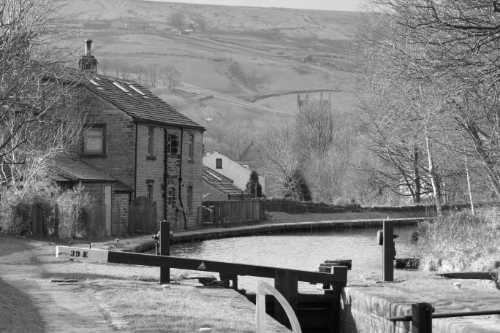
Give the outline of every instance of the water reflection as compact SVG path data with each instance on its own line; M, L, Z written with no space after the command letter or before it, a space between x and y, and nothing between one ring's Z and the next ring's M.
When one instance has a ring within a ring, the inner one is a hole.
M245 237L204 241L195 243L174 245L171 249L171 255L220 261L261 265L317 271L320 263L329 259L353 259L353 268L349 275L349 280L362 280L368 278L373 279L380 276L382 263L381 254L382 248L376 243L376 229L350 229L342 230L315 232L302 232L293 234ZM408 256L415 252L410 240L414 227L395 228L395 233L400 235L396 242L397 256Z

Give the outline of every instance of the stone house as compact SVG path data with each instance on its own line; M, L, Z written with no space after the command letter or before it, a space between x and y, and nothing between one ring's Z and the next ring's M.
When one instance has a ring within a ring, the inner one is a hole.
M246 184L248 183L252 170L249 165L241 162L235 161L231 159L225 155L215 151L204 154L206 155L203 158L203 165L204 165L212 169L230 179L233 181L234 185L242 191L246 191ZM265 193L265 177L260 175L259 178L259 182L262 187L263 193Z
M72 148L69 155L55 160L54 167L60 184L82 182L102 205L106 235L118 235L134 231L130 223L142 223L140 213L134 222L130 221L131 211L137 204L146 202L155 210L153 226L149 228L138 228L145 232L153 231L164 218L170 221L172 229L185 229L196 226L199 220L198 212L202 199L202 170L203 138L204 128L181 113L138 83L131 81L97 74L97 60L92 54L92 41L87 41L85 51L79 62L79 67L83 74L78 80L78 86L85 94L86 123L79 144Z
M248 194L245 194L242 190L235 186L233 180L204 165L202 178L203 180L203 201L219 201L236 200L240 200L248 198Z

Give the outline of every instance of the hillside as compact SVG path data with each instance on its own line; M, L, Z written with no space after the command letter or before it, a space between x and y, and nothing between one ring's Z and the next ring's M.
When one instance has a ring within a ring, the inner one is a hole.
M195 5L134 0L53 0L58 5L53 32L57 33L57 45L74 51L69 57L74 65L83 45L83 39L94 39L94 53L100 62L100 70L108 74L127 77L144 81L150 80L159 95L207 127L209 137L223 137L222 133L215 133L236 122L248 131L259 132L271 123L283 122L292 118L296 111L296 94L286 95L288 91L319 89L333 90L332 95L336 111L340 113L352 113L355 107L353 92L355 74L350 47L360 17L359 13L324 11ZM169 77L175 72L175 89L167 90L165 80L159 79L163 72ZM257 97L276 93L283 95L255 101Z

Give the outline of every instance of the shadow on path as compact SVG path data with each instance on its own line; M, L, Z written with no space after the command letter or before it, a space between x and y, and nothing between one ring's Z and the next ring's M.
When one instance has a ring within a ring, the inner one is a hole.
M24 332L31 332L36 333L41 332L45 332L45 325L41 316L29 296L0 279L0 332L7 332L11 333Z

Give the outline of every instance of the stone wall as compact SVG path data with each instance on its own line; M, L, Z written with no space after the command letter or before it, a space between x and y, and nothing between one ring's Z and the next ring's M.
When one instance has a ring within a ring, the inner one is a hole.
M130 117L109 103L96 96L92 96L87 103L88 113L86 124L105 124L105 138L106 152L105 156L87 156L83 155L83 144L82 139L76 148L76 150L82 160L103 171L127 185L133 189L135 186L134 181L135 171L134 167L135 149L136 127L131 117Z
M412 303L430 303L435 309L435 313L466 312L484 310L497 310L499 298L494 281L462 280L446 279L422 272L407 272L401 271L396 273L396 282L381 283L371 280L353 282L344 290L341 301L341 333L384 333L388 332L403 333L411 333L411 322L391 322L390 318L410 315ZM440 318L432 320L433 332L438 333L478 333L497 332L500 325L500 318L496 316L477 316L469 317Z
M148 181L153 186L153 194L152 201L156 202L157 212L157 217L159 221L164 219L164 206L165 202L164 185L165 167L164 169L165 159L165 151L164 144L165 138L164 133L164 129L160 127L143 123L137 124L137 162L136 197L147 197L148 193ZM150 156L148 149L149 128L153 127L154 142L153 146L154 150L154 154Z
M136 196L147 196L148 181L153 181L153 199L157 204L157 210L158 222L165 218L171 223L172 229L179 230L184 228L183 208L186 214L187 228L194 228L198 223L198 212L202 199L202 171L203 133L198 130L182 129L175 127L163 127L146 124L138 124L137 163ZM180 146L178 155L168 155L165 161L165 133L177 135L179 139L179 145L182 141L182 157ZM150 126L154 126L154 158L148 157L148 132ZM194 155L192 160L189 155L189 138L190 134L194 135ZM188 210L188 190L191 186L193 190L192 211ZM175 193L175 204L169 205L167 201L169 188ZM181 196L179 201L179 173L182 173ZM184 135L181 141L181 131ZM165 164L168 166L165 174Z
M203 168L202 164L203 152L203 133L198 130L188 130L184 130L182 165L182 177L183 181L182 192L184 207L185 208L188 221L188 227L191 228L199 224L199 210L202 204L203 186L202 176ZM188 141L190 133L194 135L194 159L191 161L189 160ZM193 196L192 209L189 213L188 209L187 211L188 201L187 195L189 186L192 186L193 190Z

